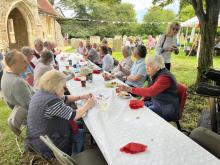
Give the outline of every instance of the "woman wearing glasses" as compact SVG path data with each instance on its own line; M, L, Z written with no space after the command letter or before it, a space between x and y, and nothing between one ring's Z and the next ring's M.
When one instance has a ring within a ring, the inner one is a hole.
M173 23L171 23L168 27L168 29L165 35L164 33L160 38L156 46L156 55L160 55L164 58L165 66L169 71L171 67L171 55L173 51L176 55L177 53L178 55L179 51L177 47L177 40L176 36L178 33L180 28L180 24L176 22Z

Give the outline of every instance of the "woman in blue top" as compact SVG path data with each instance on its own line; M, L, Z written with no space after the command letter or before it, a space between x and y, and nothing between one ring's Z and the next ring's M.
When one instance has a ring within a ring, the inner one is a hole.
M132 87L143 87L146 79L147 73L145 67L145 59L147 51L145 46L144 45L140 45L135 48L134 53L133 53L136 60L131 68L129 76L124 76L123 78L126 84Z
M34 51L30 47L26 47L26 46L22 48L21 51L26 57L28 62L29 62L28 67L27 65L27 70L23 73L21 75L22 79L23 78L28 82L30 86L33 86L33 69L31 65L30 66L31 59L32 61Z

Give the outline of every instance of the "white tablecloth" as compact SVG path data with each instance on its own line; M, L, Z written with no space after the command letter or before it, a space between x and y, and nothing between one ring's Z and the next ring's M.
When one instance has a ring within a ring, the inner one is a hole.
M105 109L101 108L98 102L95 107L91 109L83 119L86 125L93 136L105 158L109 165L183 165L219 165L220 161L207 151L194 142L156 114L147 108L143 108L136 110L131 110L128 105L129 100L119 98L115 93L114 88L106 88L105 83L101 75L93 75L93 83L87 83L85 88L81 88L80 82L71 80L67 82L67 86L71 94L76 95L86 94L90 92L97 96L102 94L106 100L107 104ZM142 153L132 155L120 151L120 148L130 142L136 142L148 145L147 151Z

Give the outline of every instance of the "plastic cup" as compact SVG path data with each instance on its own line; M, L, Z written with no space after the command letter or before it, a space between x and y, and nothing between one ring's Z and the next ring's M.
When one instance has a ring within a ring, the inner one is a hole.
M86 81L81 80L81 87L86 87Z
M66 70L69 70L69 66L66 66Z

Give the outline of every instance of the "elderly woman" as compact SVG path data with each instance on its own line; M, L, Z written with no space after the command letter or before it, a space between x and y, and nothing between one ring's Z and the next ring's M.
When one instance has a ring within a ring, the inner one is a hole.
M113 71L112 74L113 76L119 78L117 79L123 80L123 76L128 76L130 74L130 70L133 64L133 62L131 58L132 50L131 52L131 47L127 46L125 46L124 48L123 46L122 53L124 58Z
M165 119L169 121L177 119L179 110L179 102L177 90L177 83L175 77L165 68L163 59L161 56L157 55L156 56L150 57L149 58L147 62L146 69L151 79L151 82L148 87L140 88L133 88L124 86L120 86L117 90L118 92L122 91L126 91L136 95L141 96L145 98L145 105L151 109L153 111Z
M28 62L29 63L25 72L21 74L21 77L25 79L29 84L31 86L33 86L33 78L34 80L33 75L33 68L30 63L31 63L31 61L33 57L33 53L34 53L33 49L29 48L31 47L26 47L26 46L22 48L21 51L26 57Z
M86 48L84 46L82 41L80 41L77 49L76 52L82 55L85 55L86 51Z
M156 55L160 55L164 58L165 66L169 71L171 67L171 53L173 52L178 55L179 51L177 47L177 41L176 36L178 33L180 28L180 24L178 23L173 23L168 26L168 28L167 33L161 36L156 46Z
M127 85L134 87L143 87L146 79L147 73L145 67L145 59L147 51L146 52L146 47L143 45L139 45L136 49L135 47L134 53L133 53L136 60L132 66L130 72L129 76L124 76L123 79Z
M53 69L53 67L51 66L53 62L53 53L50 51L46 49L45 50L41 52L41 57L34 70L34 86L37 87L38 82L40 78L44 73Z
M108 53L108 48L105 46L101 46L100 49L100 56L103 57L102 62L102 68L104 71L111 72L113 68L114 64L114 62L113 57L109 54Z
M38 40L37 38L34 42L34 50L33 57L31 63L30 63L33 68L35 68L36 64L37 64L38 60L40 57L40 53L42 52L43 48L44 44L43 46L43 41L42 40L38 38Z
M81 118L86 112L94 106L95 102L94 96L90 94L86 95L78 96L71 96L73 95L64 96L64 89L66 82L64 74L56 70L51 70L53 71L49 71L42 76L39 81L39 90L32 97L30 102L28 114L27 119L27 143L29 144L46 158L52 158L53 156L52 151L38 138L42 135L48 135L54 144L60 149L64 152L70 155L71 154L72 140L72 136L71 129L69 123L72 120L77 120ZM70 107L65 104L65 102L73 102L82 99L86 99L85 104L76 110L74 110Z

